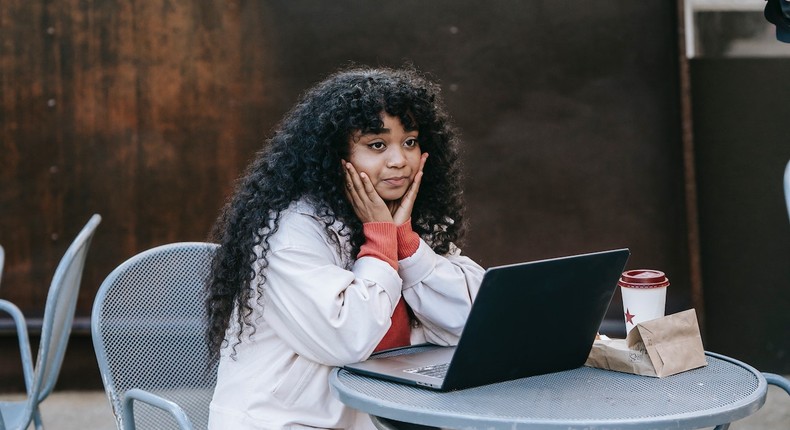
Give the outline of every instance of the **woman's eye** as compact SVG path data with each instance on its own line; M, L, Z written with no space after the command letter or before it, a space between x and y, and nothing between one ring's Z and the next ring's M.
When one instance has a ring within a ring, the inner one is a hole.
M414 147L419 145L419 143L417 139L415 138L410 138L404 142L404 146L409 147Z
M385 146L383 142L373 142L368 144L368 146L372 149L377 150L384 149Z

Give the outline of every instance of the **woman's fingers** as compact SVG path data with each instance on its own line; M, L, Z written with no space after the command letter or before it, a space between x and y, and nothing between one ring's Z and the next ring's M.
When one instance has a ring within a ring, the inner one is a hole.
M429 156L427 152L421 154L421 161L419 171L422 172L426 163L428 156Z
M421 183L423 175L423 171L426 161L428 157L428 153L423 153L421 156L420 166L419 170L414 179L411 185L407 191L407 195L411 195L412 203L413 203L419 190Z
M393 221L396 225L400 225L407 221L411 216L412 209L418 192L423 172L418 172L415 177L411 185L396 207L393 213Z
M349 198L352 204L355 208L361 204L357 190L357 188L354 183L354 179L352 173L353 168L350 163L343 161L346 190L345 188L346 194Z
M359 175L363 188L368 197L373 201L377 200L381 200L380 196L379 196L374 187L368 176L363 172L359 174Z
M369 178L364 172L358 173L352 164L344 161L343 165L345 169L346 193L353 207L355 212L362 222L392 222L392 217L385 203L378 194Z
M405 222L410 218L414 203L416 199L421 183L424 174L423 171L424 166L428 157L428 153L423 153L421 157L420 167L408 189L392 213L393 213L393 221L398 225L399 225Z
M351 163L346 162L345 164L346 170L347 186L352 190L359 194L364 191L364 186L359 175L356 171L354 167Z

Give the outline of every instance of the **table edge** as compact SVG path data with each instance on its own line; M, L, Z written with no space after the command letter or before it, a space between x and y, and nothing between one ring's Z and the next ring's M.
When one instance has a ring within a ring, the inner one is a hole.
M725 423L706 421L712 414L717 416L725 414L731 423L754 413L764 405L767 394L767 383L762 373L753 367L739 360L717 353L706 351L705 355L742 367L757 377L758 385L753 394L726 407L712 409L707 416L696 417L692 414L680 414L662 419L648 418L619 420L615 422L608 420L577 421L573 420L562 421L554 420L535 420L529 424L529 429L552 429L581 427L586 428L615 425L622 429L631 429L642 428L649 423L656 425L674 423L673 428L678 428L680 422L687 420L696 428L714 426ZM407 412L418 424L441 427L456 428L474 428L470 423L488 428L507 428L514 429L527 425L523 423L513 423L505 419L487 418L483 420L476 416L455 413L451 414L433 410L429 412L414 410ZM393 412L404 412L399 404L361 394L351 395L337 388L341 384L338 375L342 368L338 367L331 371L329 378L330 388L333 395L346 405L369 414L395 420L403 420L403 416L394 416Z

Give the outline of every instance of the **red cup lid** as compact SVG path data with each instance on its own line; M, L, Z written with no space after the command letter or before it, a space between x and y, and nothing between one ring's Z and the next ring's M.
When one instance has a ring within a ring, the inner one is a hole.
M664 272L656 270L644 269L638 269L636 270L630 270L622 273L621 277L618 283L619 286L629 288L660 288L669 286L669 282Z

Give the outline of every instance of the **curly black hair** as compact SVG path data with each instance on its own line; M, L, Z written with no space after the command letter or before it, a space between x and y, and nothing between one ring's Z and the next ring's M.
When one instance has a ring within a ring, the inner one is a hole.
M207 303L208 319L207 340L214 359L218 359L231 318L236 318L238 343L252 312L250 298L261 297L266 278L264 273L254 273L253 264L259 257L253 248L262 246L262 272L267 266L266 256L269 249L269 239L278 229L280 215L293 201L306 200L312 204L325 225L328 237L333 238L329 227L338 221L344 226L339 233L348 238L352 255L356 255L364 241L362 225L345 195L341 159L347 159L353 132L378 132L383 128L382 113L399 118L405 128L417 130L421 151L429 153L430 157L424 168L424 175L412 212L412 229L439 254L447 254L453 244L459 244L465 228L457 137L441 100L439 87L412 68L397 69L356 67L337 72L307 91L284 118L238 182L235 192L223 209L212 230L212 238L221 245L216 253L207 285L208 295Z

